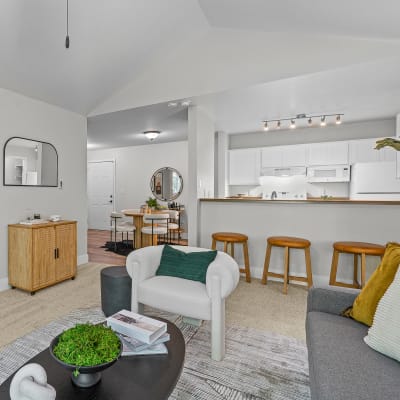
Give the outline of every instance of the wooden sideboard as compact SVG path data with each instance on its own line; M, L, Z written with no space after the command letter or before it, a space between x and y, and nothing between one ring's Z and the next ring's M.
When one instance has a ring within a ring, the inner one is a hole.
M77 225L76 221L61 221L39 224L26 225L20 224L8 225L8 273L9 285L14 288L16 287L28 291L33 294L38 290L67 279L74 279L77 269Z

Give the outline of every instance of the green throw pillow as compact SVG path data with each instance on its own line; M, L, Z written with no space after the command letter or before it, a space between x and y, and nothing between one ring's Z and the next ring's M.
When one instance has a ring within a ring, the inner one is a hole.
M156 275L171 276L206 283L206 275L209 264L214 260L217 254L217 250L209 251L205 251L186 253L182 251L175 249L168 245L165 245L162 254L159 267L156 272Z

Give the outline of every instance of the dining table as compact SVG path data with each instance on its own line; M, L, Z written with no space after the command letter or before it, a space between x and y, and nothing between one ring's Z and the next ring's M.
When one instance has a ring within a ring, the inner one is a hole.
M144 222L144 217L146 214L138 209L127 209L122 211L125 216L131 216L133 219L133 223L136 229L135 234L135 239L134 248L137 249L148 246L152 246L152 239L151 235L142 235L141 233L142 227L147 226ZM154 243L157 243L157 235L153 235L154 237Z

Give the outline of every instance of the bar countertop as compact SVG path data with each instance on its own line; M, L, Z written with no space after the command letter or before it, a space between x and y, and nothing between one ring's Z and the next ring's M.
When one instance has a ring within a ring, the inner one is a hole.
M271 204L269 203L289 204L293 203L298 204L327 203L332 204L358 204L369 205L367 204L376 205L400 205L400 201L380 200L353 200L346 198L329 198L325 199L319 198L309 198L305 200L300 200L276 199L272 200L257 198L235 197L228 197L224 198L200 198L199 201L210 202L239 202L248 203L246 202L266 203Z

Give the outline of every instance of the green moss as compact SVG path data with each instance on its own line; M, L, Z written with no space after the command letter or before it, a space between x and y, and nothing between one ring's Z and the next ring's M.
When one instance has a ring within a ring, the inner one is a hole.
M77 368L85 366L93 366L112 361L119 355L120 349L120 341L117 335L108 327L102 325L82 324L77 324L76 326L67 330L60 336L57 344L53 349L54 355L60 360L68 364L77 366Z

